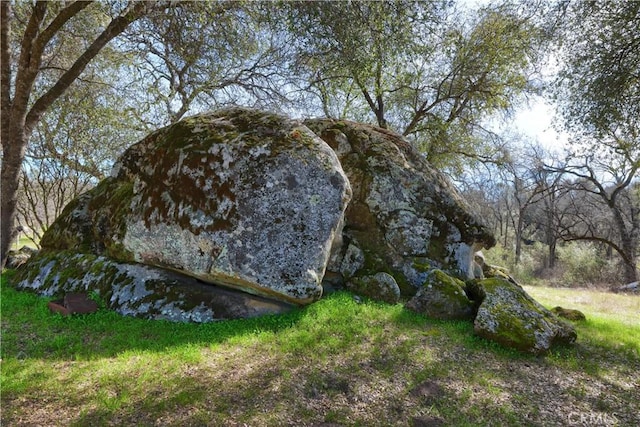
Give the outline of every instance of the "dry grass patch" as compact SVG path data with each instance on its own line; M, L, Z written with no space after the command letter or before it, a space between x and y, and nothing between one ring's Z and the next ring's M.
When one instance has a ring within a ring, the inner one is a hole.
M632 326L640 326L640 295L626 294L621 294L597 290L574 288L560 288L537 286L524 286L525 290L537 300L548 307L558 306L559 305L565 308L577 309L593 316L605 317L610 320L614 320Z

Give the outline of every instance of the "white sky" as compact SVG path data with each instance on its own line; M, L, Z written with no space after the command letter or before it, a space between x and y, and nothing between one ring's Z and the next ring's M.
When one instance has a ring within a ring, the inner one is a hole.
M533 142L537 142L548 149L555 150L559 150L566 145L569 136L563 132L557 132L553 125L553 121L555 113L553 106L548 103L541 97L537 97L530 100L529 105L524 106L515 113L513 123L516 132L524 135Z

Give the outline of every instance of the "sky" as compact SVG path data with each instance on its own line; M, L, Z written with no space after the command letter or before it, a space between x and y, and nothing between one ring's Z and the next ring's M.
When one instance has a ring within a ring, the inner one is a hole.
M534 142L538 142L543 146L553 151L560 150L566 145L568 137L566 133L557 131L553 125L553 121L555 113L554 107L541 97L535 97L529 101L528 105L522 106L514 115L513 123L518 133L525 135Z

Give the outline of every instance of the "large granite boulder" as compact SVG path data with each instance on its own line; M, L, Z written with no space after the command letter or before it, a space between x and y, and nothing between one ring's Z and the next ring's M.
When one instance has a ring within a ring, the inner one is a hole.
M576 340L577 334L573 326L556 316L533 299L518 285L510 281L499 278L489 278L468 283L467 290L478 306L477 314L474 323L474 330L477 335L507 347L538 355L546 353L552 346L571 344Z
M172 270L203 281L296 304L308 304L322 296L322 281L334 239L340 236L344 211L351 196L350 185L333 150L300 122L277 115L248 109L232 108L188 118L153 133L128 149L117 162L110 177L68 205L41 240L43 252L70 250L106 257L117 262L138 263Z
M478 249L492 247L496 240L446 177L432 168L422 155L398 134L366 124L326 119L306 120L306 125L328 143L336 152L353 189L353 198L346 211L342 247L329 265L329 270L341 273L346 281L355 276L370 276L382 271L392 274L405 295L414 294L425 281L430 269L439 268L454 272L464 278L473 278L473 255Z

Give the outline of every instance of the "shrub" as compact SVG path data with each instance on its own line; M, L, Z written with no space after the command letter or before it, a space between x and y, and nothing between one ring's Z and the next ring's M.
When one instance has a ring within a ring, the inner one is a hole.
M520 262L515 264L515 250L510 247L505 247L501 244L484 253L488 263L505 267L509 270L514 278L523 284L534 285L545 285L567 287L582 287L607 286L621 282L622 278L617 257L609 258L603 254L601 249L589 242L576 242L566 243L557 247L557 261L554 269L548 268L548 247L538 241L532 245L523 245Z

